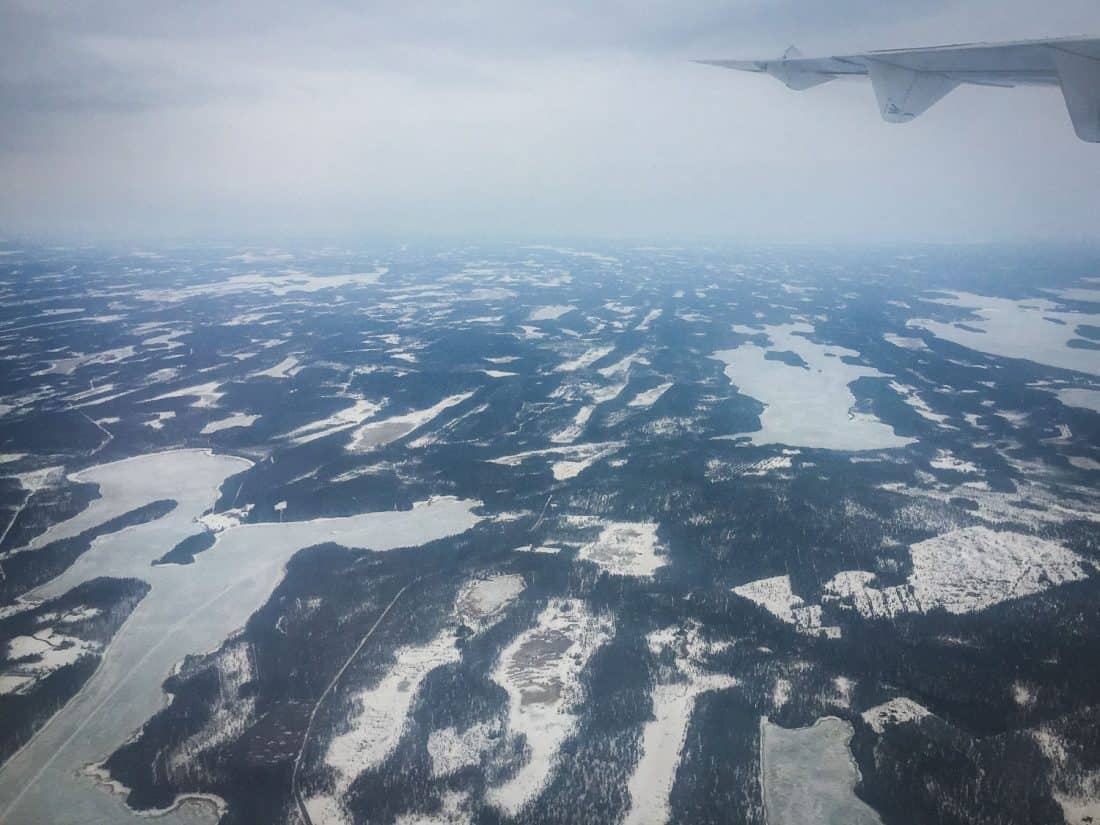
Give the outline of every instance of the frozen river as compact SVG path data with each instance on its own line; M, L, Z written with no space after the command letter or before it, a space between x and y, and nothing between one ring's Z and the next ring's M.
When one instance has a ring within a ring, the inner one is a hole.
M66 572L29 595L36 599L52 598L96 576L132 577L148 581L151 587L106 651L101 666L81 690L0 772L0 823L88 824L150 821L130 811L119 797L84 771L112 753L166 702L161 685L174 666L187 655L214 649L264 603L281 580L286 562L300 548L327 542L375 550L414 546L468 530L479 521L476 501L442 498L420 503L409 511L390 511L311 521L232 526L219 534L217 544L186 566L150 564L200 527L194 520L215 505L223 481L251 466L247 460L199 450L182 450L148 455L87 469L74 476L74 480L99 484L102 497L72 519L53 528L34 547L76 533L158 499L173 498L178 507L160 519L100 537ZM188 798L158 822L177 824L214 822L217 817L212 801Z

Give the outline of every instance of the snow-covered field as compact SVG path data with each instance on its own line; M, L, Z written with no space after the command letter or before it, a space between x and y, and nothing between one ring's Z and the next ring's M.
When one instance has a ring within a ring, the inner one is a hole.
M611 574L640 577L650 577L667 562L657 536L658 524L650 522L606 522L597 539L581 546L578 551L578 559L593 562Z
M755 603L783 621L796 627L799 631L812 634L836 635L840 629L822 626L822 609L820 605L807 604L801 597L793 593L789 575L783 575L764 579L758 580L733 588L732 592Z
M423 680L432 669L460 659L455 628L447 628L426 644L404 647L396 651L394 665L377 684L354 695L352 713L346 721L346 730L331 741L323 759L336 775L335 793L341 798L356 776L381 764L396 747L405 728L407 716Z
M533 322L555 320L568 313L575 310L576 307L569 305L549 305L538 308L530 313L528 320Z
M604 442L600 443L583 444L534 450L489 459L490 462L509 466L515 466L534 458L545 457L561 457L556 461L552 461L551 468L554 479L560 481L575 477L598 461L615 453L623 446L622 442Z
M675 672L671 681L656 685L652 694L652 710L654 717L644 727L639 760L629 781L630 807L623 825L659 825L669 820L669 797L680 762L690 719L699 695L710 691L727 689L737 685L738 681L728 675L706 672L704 658L716 648L702 639L696 622L683 627L671 627L649 634L646 641L652 652L658 656L670 650L675 654Z
M474 393L468 392L453 395L445 398L431 407L364 424L354 431L347 449L352 452L365 452L395 441L431 422L448 409L461 403L471 397Z
M628 403L628 407L639 408L651 407L658 400L673 386L673 382L665 382L651 389L640 392Z
M200 430L200 434L211 434L228 429L251 426L257 420L262 416L243 413L235 413L225 418L214 421L207 424Z
M536 625L518 636L504 649L491 677L506 690L509 699L507 728L509 735L524 737L528 759L516 775L488 792L488 801L510 816L516 815L548 782L557 762L560 748L577 726L573 708L584 699L580 676L592 654L612 636L614 626L610 616L591 614L581 600L554 598L539 615Z
M910 699L903 697L899 697L868 709L862 713L863 720L877 733L882 734L887 727L914 721L919 721L931 715L927 709Z
M1092 571L1092 565L1080 556L1051 541L1016 533L995 531L983 526L974 526L952 531L910 546L912 571L906 584L879 589L871 586L875 575L862 571L844 571L825 584L826 598L832 597L868 617L886 617L906 612L921 612L941 608L953 613L974 612L1008 600L1035 594L1062 584L1087 578Z

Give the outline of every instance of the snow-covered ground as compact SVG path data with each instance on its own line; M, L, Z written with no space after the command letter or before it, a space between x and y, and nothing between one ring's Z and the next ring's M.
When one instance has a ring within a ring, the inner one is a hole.
M408 714L421 683L431 670L459 659L455 628L446 628L426 644L403 647L396 652L393 666L378 683L357 693L352 700L353 711L346 721L346 730L331 741L323 759L336 775L335 792L341 798L358 775L381 764L396 747L405 728Z
M225 394L219 391L221 386L220 382L210 382L204 384L191 386L168 392L150 399L146 403L182 397L192 397L196 399L190 406L197 408L208 408L216 406L220 399Z
M864 571L845 571L834 576L824 587L826 598L834 598L868 617L880 617L942 608L952 613L975 612L1001 602L1034 594L1062 584L1087 578L1092 571L1092 564L1056 543L1033 536L992 530L983 526L971 526L946 533L910 546L912 571L906 584L879 589L871 586L875 575Z
M605 347L594 347L589 349L579 356L573 359L563 362L556 367L556 370L562 372L571 372L587 368L613 351L614 346L607 346Z
M200 430L200 434L212 434L223 430L250 426L261 417L257 415L242 413L234 413L225 418L214 421L207 424Z
M510 816L516 815L548 782L557 763L560 748L576 728L577 718L573 709L584 700L580 676L592 654L612 636L614 625L610 616L591 614L582 600L554 598L540 614L535 626L522 633L506 647L491 676L508 694L508 734L525 738L528 759L515 776L488 791L486 799Z
M581 546L578 551L578 559L595 563L608 572L617 575L640 577L649 577L668 562L657 536L658 524L651 522L606 522L597 539Z
M672 680L655 686L651 698L654 718L647 722L643 730L639 760L628 783L630 807L623 825L660 825L669 819L669 797L681 759L690 719L699 695L710 691L727 689L737 685L738 681L729 675L707 672L704 668L705 657L716 650L716 646L703 641L697 622L681 627L669 627L647 635L647 643L652 652L659 656L671 650L675 656L675 672Z
M931 715L927 709L915 702L905 697L897 697L877 706L870 708L862 713L863 720L877 733L881 734L888 727L913 721L919 721Z
M515 466L533 458L546 457L561 457L551 463L552 476L559 481L575 477L598 461L615 453L623 446L623 442L601 442L533 450L487 460L491 462L508 466Z
M381 420L367 423L355 430L347 449L352 452L365 452L395 441L431 422L446 410L461 403L471 397L474 393L468 392L448 396L433 406L422 410L418 410Z
M385 403L377 403L360 398L354 401L352 405L326 417L301 426L283 436L299 446L361 424L381 410Z
M807 604L802 598L793 592L788 574L774 577L758 580L733 588L732 592L755 603L783 621L794 626L801 632L834 636L838 634L839 628L822 626L822 609L820 605Z
M298 367L299 359L295 356L288 356L277 364L265 370L255 372L249 377L268 377L278 379L282 379L295 376L300 370Z
M665 382L651 389L640 392L628 403L628 407L650 407L658 400L673 386L673 382Z
M575 310L577 307L570 305L549 305L538 308L530 313L528 320L533 322L555 320L568 313Z

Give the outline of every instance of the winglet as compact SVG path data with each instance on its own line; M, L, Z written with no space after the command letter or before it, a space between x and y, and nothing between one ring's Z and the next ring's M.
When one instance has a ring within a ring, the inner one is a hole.
M1100 143L1100 60L1054 47L1053 55L1065 101L1075 130L1079 138L1085 141Z

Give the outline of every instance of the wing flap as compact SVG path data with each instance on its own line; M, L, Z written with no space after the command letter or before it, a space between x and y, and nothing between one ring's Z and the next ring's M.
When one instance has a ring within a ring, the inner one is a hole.
M888 122L895 123L909 122L924 112L959 85L958 81L944 74L914 70L877 60L870 60L868 64L870 77L882 117Z

